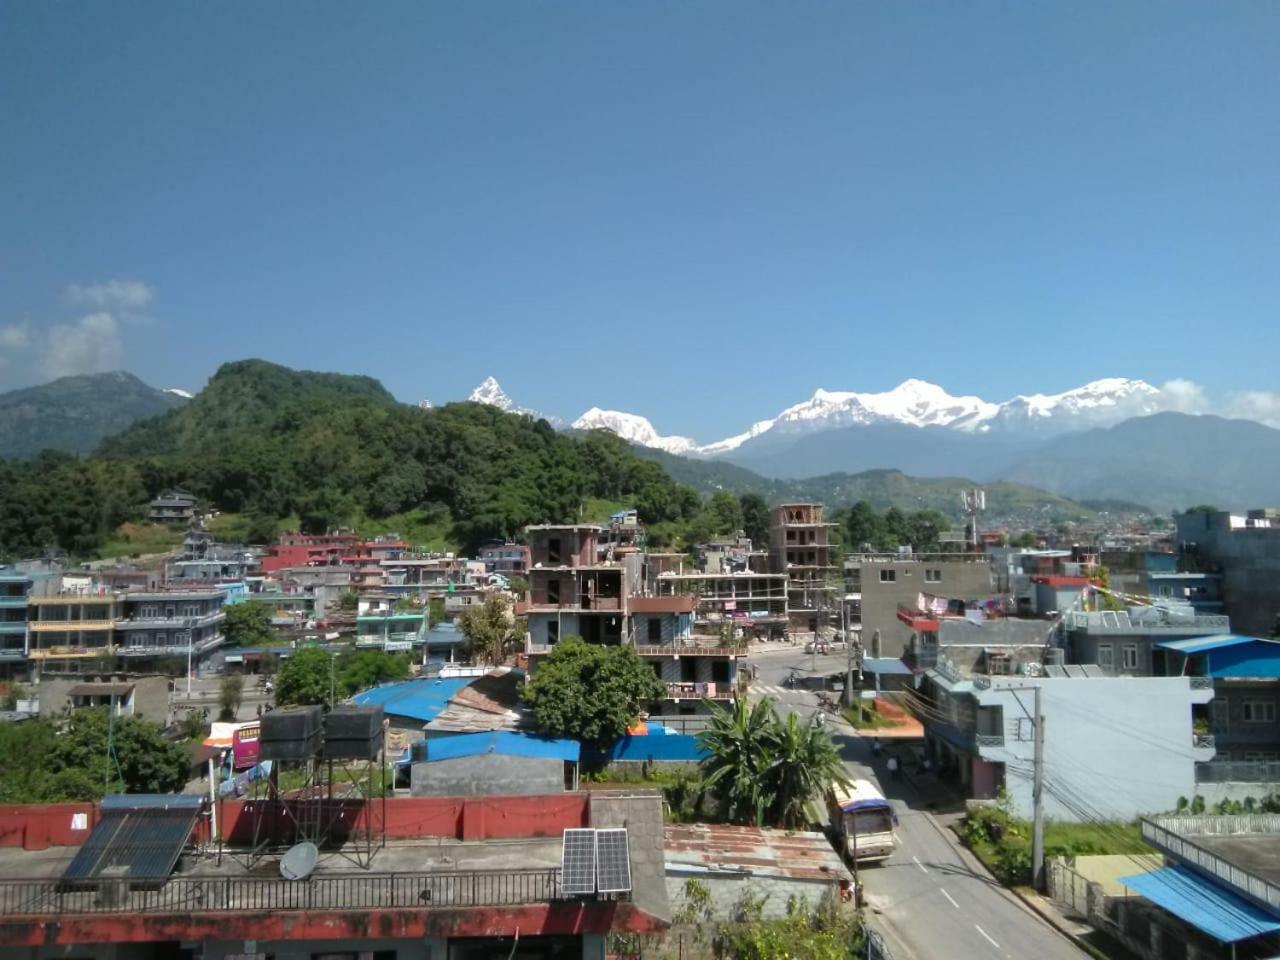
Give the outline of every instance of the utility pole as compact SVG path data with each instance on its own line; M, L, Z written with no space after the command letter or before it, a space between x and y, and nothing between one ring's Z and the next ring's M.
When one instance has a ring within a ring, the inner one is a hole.
M1044 731L1044 719L1041 702L1041 687L1038 683L1034 689L1034 713L1033 798L1033 887L1038 891L1044 891L1044 824L1043 801L1044 761L1045 738Z

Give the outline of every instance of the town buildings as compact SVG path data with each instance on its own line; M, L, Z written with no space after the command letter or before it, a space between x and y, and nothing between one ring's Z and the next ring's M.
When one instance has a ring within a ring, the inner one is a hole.
M148 516L151 522L156 523L188 525L196 518L196 497L184 490L174 488L163 492L150 502Z
M1191 510L1174 517L1183 570L1218 575L1221 579L1221 599L1235 630L1257 636L1270 636L1275 632L1280 611L1280 510L1252 510L1243 515L1223 511Z
M831 523L824 521L824 505L815 503L787 503L776 506L771 513L770 548L773 571L788 576L788 614L790 635L797 638L818 636L820 631L828 634L839 617L839 590L830 536Z

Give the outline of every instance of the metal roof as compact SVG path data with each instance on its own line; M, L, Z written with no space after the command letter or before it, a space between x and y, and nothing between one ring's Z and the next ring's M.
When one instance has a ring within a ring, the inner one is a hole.
M1179 918L1224 943L1232 943L1263 934L1280 931L1280 917L1266 911L1185 867L1175 866L1120 878L1119 882Z
M434 679L418 679L380 686L356 695L352 700L359 705L383 705L386 715L404 717L427 724L443 711L450 698L472 682L472 678L438 678Z
M1273 643L1277 642L1243 635L1223 634L1157 642L1153 646L1159 648L1190 655L1212 650L1223 649L1253 643ZM1280 649L1279 643L1276 649Z
M883 675L900 675L909 676L913 673L910 668L905 665L901 659L864 657L862 661L862 669L864 673L873 673Z
M671 824L664 827L663 844L667 873L695 873L733 877L743 875L814 882L851 881L850 873L825 836L816 832L792 832L776 829L710 824Z
M579 760L581 748L578 741L543 738L511 731L498 731L463 734L428 740L428 761L462 758L490 754L571 761L575 762Z

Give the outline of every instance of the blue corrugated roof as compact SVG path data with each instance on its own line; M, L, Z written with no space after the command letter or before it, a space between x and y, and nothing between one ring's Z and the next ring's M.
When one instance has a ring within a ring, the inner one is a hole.
M1174 866L1121 878L1119 882L1181 919L1224 943L1232 943L1262 934L1280 931L1280 918L1254 905L1231 891L1184 867Z
M433 739L428 742L428 761L434 761L477 756L491 753L499 755L578 761L581 748L578 741L549 739L510 731L490 731L481 733L457 735Z
M359 705L383 705L386 715L404 717L425 723L429 722L442 712L450 698L472 682L472 678L418 679L380 686L356 695L352 700Z
M1267 642L1254 637L1239 635L1224 634L1157 642L1152 646L1185 654L1194 654L1257 642Z
M901 659L889 658L877 658L865 657L862 662L862 669L864 673L873 673L883 675L911 675L912 671Z

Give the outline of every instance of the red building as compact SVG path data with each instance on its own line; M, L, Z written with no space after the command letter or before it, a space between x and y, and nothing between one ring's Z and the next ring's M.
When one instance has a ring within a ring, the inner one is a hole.
M261 568L264 573L270 574L288 567L339 565L344 554L353 550L360 541L354 534L331 534L315 535L293 532L282 534L277 543L269 546L267 555L262 558Z

